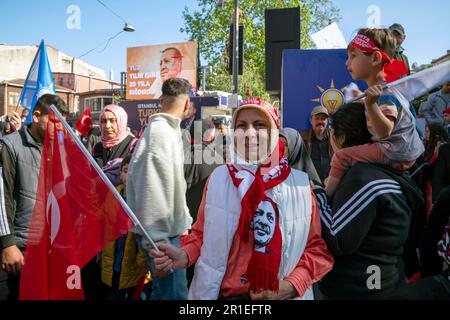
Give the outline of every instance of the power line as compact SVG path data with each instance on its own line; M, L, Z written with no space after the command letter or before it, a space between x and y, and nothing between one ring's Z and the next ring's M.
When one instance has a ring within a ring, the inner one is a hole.
M100 53L106 50L107 46L108 46L109 42L115 38L123 32L125 32L122 30L116 34L108 39L106 44L102 50L96 52ZM80 58L90 53L95 50L101 46L103 42L101 44L94 48L79 56L76 58Z
M102 50L98 51L97 52L97 53L101 53L105 51L111 40L115 39L117 37L123 32L132 32L135 30L133 26L130 25L120 16L107 6L100 0L97 0L98 4L99 3L109 11L124 22L125 24L124 29L119 32L113 36L106 40L106 43ZM85 56L90 53L102 46L103 42L101 44L81 55L76 58L79 58Z
M125 23L127 22L120 16L111 9L104 4L101 0L97 0L97 2L98 2L113 14L120 19Z
M123 30L119 32L115 35L111 37L107 40L107 42L102 50L98 51L97 52L97 53L101 53L105 51L110 41L114 39L122 33L124 32Z

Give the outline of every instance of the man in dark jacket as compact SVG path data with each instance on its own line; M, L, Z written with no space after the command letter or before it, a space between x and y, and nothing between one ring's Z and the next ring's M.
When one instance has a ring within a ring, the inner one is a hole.
M202 199L204 187L208 178L215 168L224 163L221 153L222 142L215 139L222 139L222 136L206 121L195 121L190 128L190 134L185 134L183 138L185 157L184 172L187 185L186 198L190 213L195 223L197 217L197 213Z
M442 189L450 185L450 143L446 143L440 147L437 159L436 160L433 174L432 183L432 197L434 203Z
M311 128L300 133L306 145L308 153L320 178L322 183L328 176L330 169L330 164L333 152L329 139L330 135L329 133L328 122L329 112L324 106L320 106L313 108L310 117Z
M190 213L193 219L193 223L197 220L197 216L203 195L205 184L215 168L224 163L222 148L223 139L222 135L209 124L208 121L194 121L190 128L190 132L185 132L183 139L185 156L184 173L187 186L186 195L186 202ZM188 286L191 282L194 274L194 266L187 269L187 274Z
M443 268L443 261L438 255L436 248L438 243L442 237L442 233L450 217L450 185L441 190L438 196L430 214L429 219L424 231L421 243L421 276L422 278L436 275L442 272Z
M405 285L396 290L388 295L381 297L382 299L435 300L450 300L450 272L448 268L444 270L443 265L444 260L448 264L450 261L449 240L450 242L450 212L448 209L450 205L450 186L443 189L439 195L429 217L428 225L425 228L420 252L421 261L420 280Z
M39 98L34 108L31 125L23 127L19 130L3 138L0 154L0 165L3 169L3 180L4 202L7 219L9 234L0 237L0 247L2 255L2 269L8 273L8 282L9 294L8 299L18 299L20 275L24 262L23 253L25 249L28 236L28 229L36 199L36 190L39 176L41 155L48 122L48 112L52 104L64 115L68 114L67 106L62 99L55 95L45 94Z

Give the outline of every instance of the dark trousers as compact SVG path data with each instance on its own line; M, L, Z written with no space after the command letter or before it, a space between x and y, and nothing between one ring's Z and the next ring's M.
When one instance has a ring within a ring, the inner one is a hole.
M114 271L113 276L112 287L109 289L108 300L121 301L128 301L133 299L133 295L134 295L137 288L138 287L134 287L123 289L119 289L120 275L119 273L115 272Z
M7 284L9 292L8 295L7 300L18 300L19 296L20 282L20 275L18 275L8 274Z
M82 268L81 273L83 289L86 300L107 300L108 296L108 286L104 284L101 280L101 268L96 261L96 257L94 257Z
M447 272L434 276L425 278L405 285L397 289L391 293L380 298L384 299L391 299L398 300L396 299L407 300L450 300L450 281L449 277L450 275L447 270Z

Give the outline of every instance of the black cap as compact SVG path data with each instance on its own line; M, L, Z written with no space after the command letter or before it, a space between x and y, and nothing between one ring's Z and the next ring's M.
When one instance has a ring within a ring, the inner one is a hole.
M405 31L402 25L397 23L392 24L389 28L391 31L395 31L403 35L405 35Z

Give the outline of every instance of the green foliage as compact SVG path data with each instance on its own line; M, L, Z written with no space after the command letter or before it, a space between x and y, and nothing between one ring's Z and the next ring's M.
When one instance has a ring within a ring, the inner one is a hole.
M239 80L239 94L245 97L248 86L251 90L253 96L267 97L265 90L265 80L264 76L265 66L265 23L264 19L265 9L300 7L301 30L300 41L302 49L314 47L309 35L340 19L339 11L333 4L331 0L245 0L240 2L240 24L245 24L244 43L244 73ZM183 13L185 27L180 30L187 34L190 40L198 40L200 55L213 68L213 72L207 78L207 84L208 90L230 91L232 86L232 80L227 71L228 59L227 45L229 36L230 25L232 24L234 15L234 1L225 2L222 8L217 8L217 0L198 0L199 10L192 12L186 7Z

